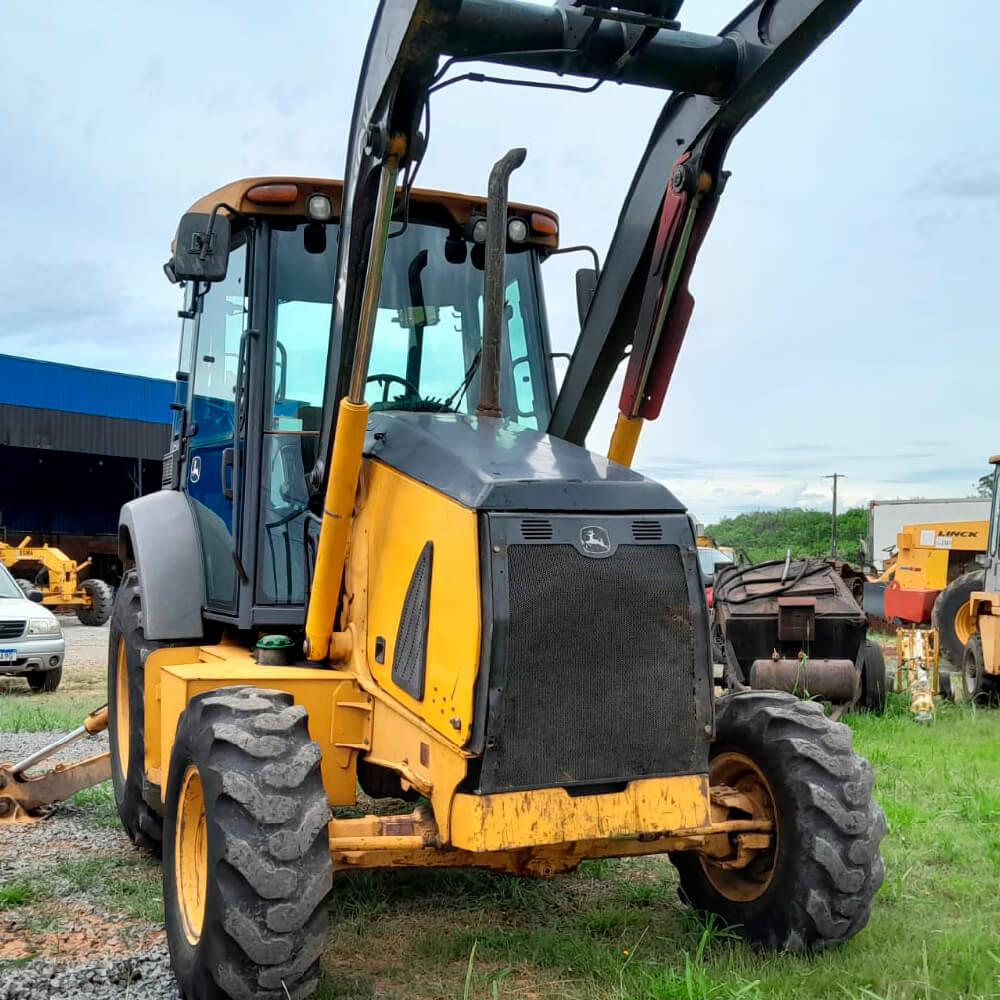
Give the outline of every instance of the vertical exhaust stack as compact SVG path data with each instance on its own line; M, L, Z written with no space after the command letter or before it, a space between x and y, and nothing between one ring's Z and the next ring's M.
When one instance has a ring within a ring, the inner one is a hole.
M487 234L485 248L483 333L481 361L481 392L476 411L477 417L502 417L502 410L500 399L500 349L504 326L505 294L505 268L508 224L507 220L509 181L511 174L524 163L527 151L523 148L514 148L503 156L492 168L489 180L487 211Z

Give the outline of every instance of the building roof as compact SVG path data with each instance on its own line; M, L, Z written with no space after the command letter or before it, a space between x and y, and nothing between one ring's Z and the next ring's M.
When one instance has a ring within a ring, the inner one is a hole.
M172 413L169 407L174 398L175 386L171 381L0 354L0 405L33 408L166 425L171 423Z

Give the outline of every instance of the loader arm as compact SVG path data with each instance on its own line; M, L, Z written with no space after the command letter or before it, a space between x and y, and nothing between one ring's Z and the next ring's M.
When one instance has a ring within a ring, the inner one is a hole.
M381 174L390 148L397 150L403 176L424 154L419 122L442 58L490 62L556 74L673 90L647 144L620 216L603 272L549 425L552 434L582 444L619 363L631 347L629 371L620 404L623 421L657 417L693 306L687 285L695 254L706 232L723 186L722 163L732 137L853 9L859 0L756 0L715 37L676 30L677 0L630 0L620 3L561 0L545 8L513 0L380 0L364 58L350 133L323 423L313 484L318 493L324 485L340 399L346 395L352 369ZM625 436L638 437L635 422Z

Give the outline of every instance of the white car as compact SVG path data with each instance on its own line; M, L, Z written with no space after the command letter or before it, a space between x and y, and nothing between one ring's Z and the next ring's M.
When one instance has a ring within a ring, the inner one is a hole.
M49 610L40 604L41 591L34 591L34 597L29 599L5 567L0 564L0 675L24 676L33 691L48 692L55 691L61 680L65 643L59 621Z

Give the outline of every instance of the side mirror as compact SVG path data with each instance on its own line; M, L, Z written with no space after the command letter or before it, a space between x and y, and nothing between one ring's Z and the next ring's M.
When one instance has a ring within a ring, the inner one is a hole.
M598 273L596 269L590 268L583 268L576 271L576 289L579 321L582 329L584 324L596 291L598 280Z
M44 599L44 595L42 591L38 589L33 589L27 592L28 601L41 604Z
M168 265L172 281L186 281L217 282L226 278L231 230L229 217L217 212L213 214L203 213L188 213L183 216L179 224L174 244L174 254Z

